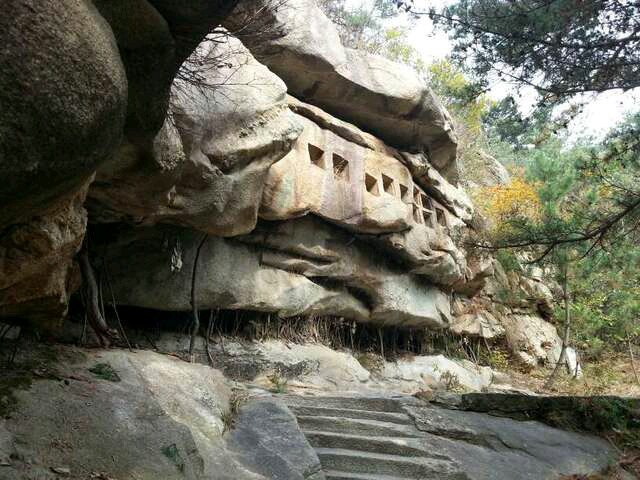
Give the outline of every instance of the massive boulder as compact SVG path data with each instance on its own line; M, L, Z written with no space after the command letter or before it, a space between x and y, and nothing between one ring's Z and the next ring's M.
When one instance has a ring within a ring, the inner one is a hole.
M459 177L456 159L456 137L448 114L431 91L411 68L374 55L346 48L342 45L336 27L315 4L314 0L298 0L283 2L245 0L241 2L232 15L225 21L230 31L235 31L256 57L284 80L292 94L299 99L317 106L378 136L390 145L413 152L426 152L432 164L446 177L455 183ZM247 29L247 19L253 19Z
M0 65L0 106L0 175L4 180L0 185L0 228L41 214L62 197L79 190L100 163L107 160L121 139L127 103L127 79L111 29L90 2L74 0L7 0L2 6L4 14L0 16Z
M286 88L282 81L254 59L238 40L226 36L222 43L205 42L198 47L198 58L206 58L210 66L202 70L201 87L178 79L173 88L174 101L170 113L156 137L150 153L129 144L123 145L115 162L111 162L100 169L90 192L90 208L93 220L99 222L125 221L146 225L162 222L188 226L207 233L226 236L249 232L255 225L269 166L289 151L301 128L285 102Z
M95 221L137 223L137 228L124 228L107 247L107 262L113 275L118 304L175 311L191 309L191 275L199 241L203 241L196 278L196 302L201 309L217 308L273 312L284 317L299 315L327 315L386 325L443 327L449 324L449 297L442 289L466 280L466 260L450 236L464 225L451 206L462 193L440 176L438 183L416 182L401 153L375 137L314 107L286 96L284 84L259 63L233 38L226 44L212 48L207 55L227 58L217 70L208 73L210 83L219 83L233 74L232 82L208 93L176 87L178 101L173 108L175 123L167 122L156 139L154 158L135 158L113 170L102 169L91 189L91 212ZM425 192L427 186L448 203L449 209ZM169 223L186 227L182 229L158 225ZM256 226L256 214L262 219ZM138 228L157 224L156 228Z
M0 317L56 319L65 313L68 297L75 287L73 257L81 245L85 231L86 213L83 206L88 181L92 180L97 169L115 158L117 150L147 155L152 149L152 142L165 119L171 83L183 61L210 30L235 5L235 1L198 1L186 6L160 0L104 1L65 0L55 1L10 0L3 3L4 14L0 20L1 62L0 84L0 177L7 179L0 187L0 255L3 261L0 273Z

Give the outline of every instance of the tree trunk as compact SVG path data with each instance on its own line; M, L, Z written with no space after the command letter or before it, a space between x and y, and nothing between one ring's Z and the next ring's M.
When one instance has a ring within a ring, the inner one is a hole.
M640 386L640 377L638 373L636 368L634 355L633 351L633 347L629 333L627 333L627 339L630 358L631 364L635 379L638 385Z
M552 387L559 372L565 362L570 332L570 323L571 319L570 314L570 305L568 281L568 262L564 264L563 281L563 290L565 315L564 328L562 340L562 346L560 355L553 371L544 386L545 389L549 389Z

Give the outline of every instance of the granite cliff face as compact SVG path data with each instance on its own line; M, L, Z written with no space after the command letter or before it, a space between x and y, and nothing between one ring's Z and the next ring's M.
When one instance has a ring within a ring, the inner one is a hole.
M272 312L281 316L318 315L388 326L452 329L456 333L486 337L505 336L526 362L555 361L559 343L555 329L543 319L553 298L541 283L521 275L509 279L494 261L466 254L461 240L472 224L474 208L459 183L455 134L448 114L431 91L409 68L342 46L334 26L311 1L262 2L196 2L184 8L160 0L128 2L126 9L111 2L70 2L65 29L87 23L95 30L90 41L54 33L63 28L49 23L59 18L51 1L38 8L52 10L49 21L23 1L13 0L23 23L35 18L32 33L42 32L72 57L56 68L56 77L45 82L36 73L2 71L2 101L13 106L1 116L3 174L17 179L0 187L4 204L0 221L0 317L19 322L28 320L45 327L65 316L69 298L81 282L73 259L85 237L88 213L90 249L95 265L108 266L117 304L171 311L190 311L194 262L197 257L195 298L199 308ZM23 57L55 56L6 26L8 65ZM194 82L179 72L184 61L207 65ZM497 290L512 292L523 290L517 302L499 297ZM15 96L24 88L34 92L20 108ZM80 67L91 83L83 84L72 73ZM227 30L218 29L216 39L206 33L221 22ZM545 333L532 341L530 325ZM38 111L38 121L28 116Z

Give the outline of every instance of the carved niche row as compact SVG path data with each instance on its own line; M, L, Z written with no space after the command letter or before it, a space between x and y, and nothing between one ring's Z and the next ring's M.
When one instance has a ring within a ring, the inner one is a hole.
M380 178L364 170L364 188L367 193L374 196L389 195L402 201L412 209L413 220L417 223L433 229L437 227L448 228L447 214L444 208L425 194L423 190L416 185L405 185L387 174L381 173ZM322 149L308 142L308 151L311 164L326 171L332 170L334 178L339 181L349 182L349 161L336 153L329 155Z

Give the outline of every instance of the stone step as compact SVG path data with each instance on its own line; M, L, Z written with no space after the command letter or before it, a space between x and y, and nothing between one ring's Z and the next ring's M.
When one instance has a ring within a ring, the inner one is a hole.
M375 453L391 454L401 456L432 458L436 458L444 460L449 460L447 456L438 454L425 448L420 439L416 439L407 437L381 437L357 435L346 433L340 433L308 430L303 432L311 445L315 448L330 448L347 449Z
M453 462L437 459L406 457L389 454L374 453L334 448L315 448L324 471L332 471L350 473L384 475L401 478L442 480L467 479L466 475L458 470Z
M328 416L318 416L298 415L297 420L299 425L303 431L318 431L380 437L417 437L421 436L420 432L412 425L405 425L375 420L348 418Z
M413 422L406 413L388 412L364 410L356 409L312 406L301 406L295 405L288 408L293 411L295 415L313 416L334 417L374 420L405 425L413 424Z
M407 477L401 477L385 475L371 474L364 474L344 472L330 470L324 472L326 480L421 480L419 479L410 479Z
M303 396L287 395L282 398L289 407L296 406L312 406L328 408L338 408L384 412L404 413L400 399L411 401L410 397L375 397L353 396L340 397L320 396Z

